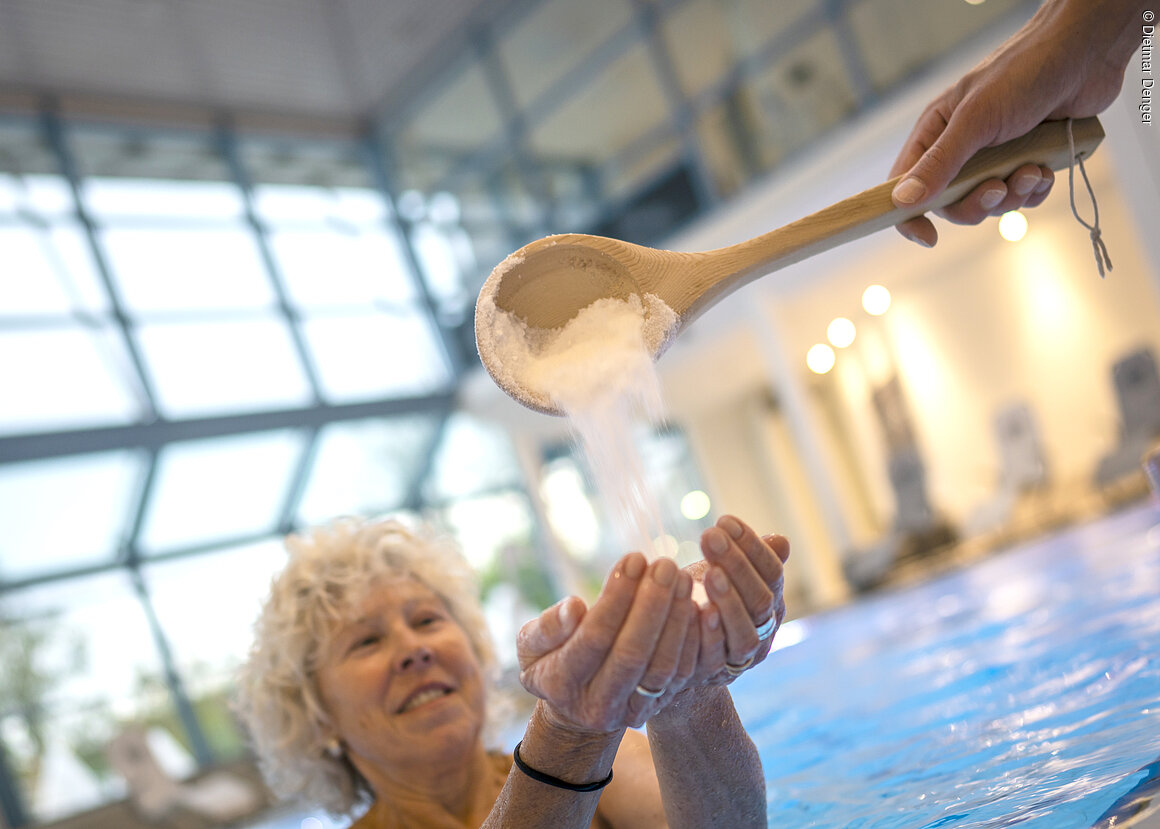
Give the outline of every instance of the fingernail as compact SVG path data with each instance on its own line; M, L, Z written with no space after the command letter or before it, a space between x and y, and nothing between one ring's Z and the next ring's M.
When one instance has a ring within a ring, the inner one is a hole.
M985 191L980 198L980 203L983 208L988 210L993 208L1001 202L1006 195L1006 190L994 188Z
M906 233L903 233L905 238L910 241L916 243L925 248L930 248L934 246L926 240L920 237Z
M1053 179L1042 178L1036 186L1033 192L1037 195L1047 192L1051 187L1053 183Z
M647 564L643 556L638 554L633 554L626 559L625 564L625 575L632 579L639 579L643 574L647 566Z
M714 608L710 608L707 614L707 625L710 630L717 630L720 625L720 617L718 611Z
M679 580L676 592L677 598L684 599L690 599L692 594L693 586L693 582L692 577L684 570L678 572L678 576Z
M712 552L719 554L724 553L728 548L728 540L723 532L710 529L706 534L707 545Z
M906 205L916 204L922 199L926 192L926 186L922 181L914 177L908 177L899 182L892 191L892 197L895 202L899 204Z
M571 626L571 622L574 615L570 600L565 600L561 604L558 613L558 621L562 628L567 629Z
M677 571L676 565L671 559L661 558L653 565L652 578L659 585L663 587L667 587L671 586L676 575Z
M742 526L733 518L729 516L723 516L716 524L735 539L740 539L743 531Z
M1013 184L1013 188L1016 194L1024 196L1032 192L1041 180L1040 176L1034 176L1028 175L1018 177Z
M713 587L719 593L723 593L729 590L729 582L727 577L722 569L713 568L710 573L709 577Z

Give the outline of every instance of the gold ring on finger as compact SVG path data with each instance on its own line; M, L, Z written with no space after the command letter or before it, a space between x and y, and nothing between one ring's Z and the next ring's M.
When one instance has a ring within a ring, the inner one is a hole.
M649 689L638 683L634 689L636 693L648 698L658 698L664 695L667 689L653 690Z

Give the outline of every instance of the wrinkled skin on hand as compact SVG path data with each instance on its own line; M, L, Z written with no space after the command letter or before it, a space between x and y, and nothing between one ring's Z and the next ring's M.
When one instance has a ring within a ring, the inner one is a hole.
M561 724L576 729L605 733L643 723L682 692L704 686L725 684L735 678L726 669L726 663L756 665L767 655L774 632L784 617L782 565L789 555L788 542L781 536L760 537L738 519L727 515L701 537L705 559L680 572L671 560L662 558L649 565L639 552L620 559L591 609L578 596L565 599L523 626L516 642L523 686L545 702ZM693 580L704 581L710 604L700 609L691 599ZM665 691L656 699L636 693L637 686ZM757 627L773 619L772 631L762 639L757 636Z
M529 692L545 701L562 724L581 731L610 732L641 724L662 705L660 701L635 694L635 686L683 688L693 671L696 653L696 607L691 599L692 580L669 559L661 559L648 565L641 553L630 553L619 561L591 609L578 597L567 598L522 627L517 642L521 682Z
M697 670L690 684L727 684L737 677L726 670L726 664L756 666L767 656L774 637L785 615L783 566L789 555L789 542L779 534L761 537L745 524L732 516L724 516L702 536L701 545L704 559L686 568L696 581L704 583L710 605L702 609L701 644ZM757 628L772 619L772 630L763 638L758 636Z

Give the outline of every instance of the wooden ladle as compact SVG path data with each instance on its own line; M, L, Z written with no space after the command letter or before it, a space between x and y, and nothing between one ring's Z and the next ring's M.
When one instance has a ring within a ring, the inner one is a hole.
M1023 136L974 154L939 198L916 207L899 208L890 199L897 177L777 229L738 244L699 253L659 250L605 237L577 234L562 234L539 239L518 250L497 266L483 286L477 303L476 334L478 350L484 366L505 392L530 408L550 414L560 414L551 401L513 381L502 368L487 320L493 315L480 313L481 305L487 301L500 310L515 313L528 327L546 329L561 328L590 304L601 298L654 294L674 311L678 320L653 355L654 360L699 315L728 294L759 277L822 252L957 201L988 179L1004 179L1025 163L1036 163L1058 171L1072 163L1066 121L1044 122ZM1072 121L1073 148L1078 157L1090 156L1105 134L1096 117Z

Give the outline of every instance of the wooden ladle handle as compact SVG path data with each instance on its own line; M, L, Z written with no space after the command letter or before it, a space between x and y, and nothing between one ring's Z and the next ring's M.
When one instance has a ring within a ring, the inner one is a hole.
M686 287L687 304L679 303L677 310L685 324L726 294L763 275L933 210L955 203L985 181L996 178L1005 179L1023 164L1036 163L1058 171L1073 163L1072 146L1077 157L1090 156L1105 134L1096 116L1071 122L1072 140L1068 137L1068 121L1046 121L1022 136L975 153L939 197L917 206L897 207L890 197L899 176L770 232L738 244L709 252L694 266L699 272Z

